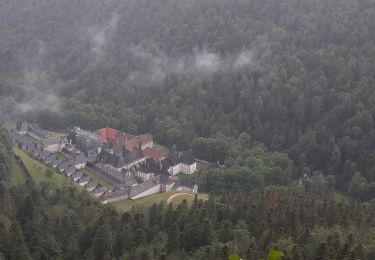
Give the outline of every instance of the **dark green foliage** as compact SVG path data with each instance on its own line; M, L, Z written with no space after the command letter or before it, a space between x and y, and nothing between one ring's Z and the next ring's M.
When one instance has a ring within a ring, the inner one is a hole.
M11 144L4 129L0 128L0 181L3 181L8 180L11 170L11 163L13 154L11 151Z
M330 198L322 200L315 194L282 189L258 190L250 193L246 192L226 193L220 201L196 202L191 208L187 208L186 202L174 208L161 204L152 206L148 213L133 211L121 215L109 207L105 207L91 200L86 194L70 188L61 190L49 186L49 192L22 186L9 190L3 189L0 199L0 250L7 259L109 259L114 258L151 259L226 259L234 252L243 258L256 259L266 255L274 247L286 254L287 259L298 259L303 255L310 259L366 259L375 254L374 233L374 210L354 202L341 204ZM336 219L332 223L332 215ZM346 220L341 223L340 218ZM13 207L13 212L8 210Z
M158 142L184 150L189 150L202 159L225 165L224 170L211 169L198 175L202 189L220 194L220 201L197 202L190 210L185 202L175 209L162 205L151 208L149 212L130 212L121 216L75 191L18 187L10 191L0 184L0 258L11 259L108 259L112 257L128 259L164 259L166 254L173 259L227 259L231 251L249 259L256 259L265 255L274 246L284 251L287 259L375 259L374 233L375 155L374 105L375 37L375 6L373 0L252 0L191 0L136 0L117 1L65 0L37 1L5 0L0 2L0 119L14 114L36 122L43 128L62 129L76 125L91 129L110 126L132 133L152 132ZM0 181L7 180L12 171L10 144L2 130L0 136ZM307 192L267 192L253 189L266 185L288 185L306 174L302 181ZM329 197L336 188L369 203L361 205L351 201L338 203ZM251 60L243 66L237 66L235 60L243 54ZM196 59L207 58L200 67ZM51 96L59 96L60 106L55 101Z
M0 253L6 259L173 259L228 259L230 254L235 253L246 259L257 259L268 254L273 247L285 253L287 259L335 259L371 259L375 254L374 233L375 207L372 203L362 204L347 200L338 203L329 193L322 194L311 188L311 192L282 188L258 189L253 183L252 174L241 170L231 172L212 172L207 175L207 188L221 193L220 199L212 195L207 202L195 200L190 208L185 200L175 207L164 203L156 204L145 210L132 210L121 215L112 206L104 206L93 200L85 191L79 191L73 187L61 189L50 184L44 184L39 187L19 186L9 189L0 181ZM263 151L260 158L273 167L277 163L282 170L290 167L288 162ZM214 176L223 176L223 180L216 179L216 183L222 183L226 188L218 191L218 186L212 185L210 174ZM358 175L351 186L353 191L363 182ZM313 175L311 187L322 185L319 174L316 181ZM267 168L263 166L258 174L262 172L267 176Z
M37 122L44 128L59 129L76 125L86 128L93 129L108 125L131 133L152 132L159 142L183 150L191 149L197 156L215 163L232 160L233 165L239 161L229 153L231 144L225 138L230 137L261 142L270 150L288 154L296 167L296 177L316 171L336 177L336 188L348 192L350 183L357 172L368 182L364 190L350 191L352 195L365 200L373 198L375 155L373 149L375 137L374 126L374 86L375 54L374 45L375 7L372 0L295 1L258 0L250 1L235 0L189 1L173 0L105 1L101 2L66 0L28 2L4 0L0 5L0 85L1 109L4 116L16 111L23 111L21 116ZM51 93L61 98L60 111L51 98L37 99ZM271 171L278 176L281 170L276 168ZM35 107L37 113L26 108Z

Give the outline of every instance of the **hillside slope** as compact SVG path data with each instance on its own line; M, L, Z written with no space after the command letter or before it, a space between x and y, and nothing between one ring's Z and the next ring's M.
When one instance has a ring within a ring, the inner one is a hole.
M184 150L189 149L193 139L199 137L236 138L242 133L249 135L252 140L264 143L267 149L287 153L296 166L296 177L317 171L336 177L337 187L364 200L373 198L375 177L374 82L375 60L375 2L371 0L315 0L255 0L251 1L233 0L162 0L92 1L86 0L20 1L3 0L0 4L0 102L3 116L12 114L34 120L44 127L56 129L74 125L91 128L109 125L132 133L152 132L161 143ZM227 156L217 156L213 160L232 162L242 165L241 161Z

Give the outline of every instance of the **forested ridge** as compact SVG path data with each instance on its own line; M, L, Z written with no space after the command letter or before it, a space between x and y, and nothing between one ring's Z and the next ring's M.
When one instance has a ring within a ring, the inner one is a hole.
M278 187L254 188L250 191L228 188L223 192L211 195L208 201L194 201L191 208L185 200L179 205L162 203L143 209L133 209L122 214L110 205L103 205L90 197L88 193L72 187L61 188L51 183L43 183L39 186L22 185L10 187L6 179L0 181L0 259L134 259L138 260L159 259L167 260L182 259L208 260L227 259L230 254L235 253L245 259L253 260L266 256L270 249L276 248L285 254L284 259L314 259L318 260L331 259L373 259L375 255L375 203L359 203L355 200L334 198L331 193L323 193L318 190L305 191L303 187L287 188ZM5 165L7 175L14 174L12 166L2 159L13 155L4 132L0 131L0 147L6 147L1 151L0 162Z
M1 0L0 5L0 122L22 118L52 130L65 130L76 125L93 130L107 125L134 134L151 132L158 143L184 151L191 150L196 157L225 166L201 171L192 178L199 183L199 190L212 194L208 202L195 202L190 209L185 202L176 208L161 203L143 211L133 211L121 214L109 206L100 205L84 193L45 184L40 187L9 187L8 181L13 171L11 145L4 131L0 130L0 259L227 259L229 253L236 253L246 259L263 258L272 247L285 251L286 259L374 259L375 133L374 127L375 105L374 77L375 67L375 0L190 0L111 0L103 1L81 0ZM341 200L335 198L341 192L348 196Z
M43 128L62 129L76 125L91 129L107 126L115 127L131 133L152 132L159 142L185 150L203 147L204 154L197 152L200 158L230 165L242 165L243 158L232 158L231 151L236 148L230 138L236 140L244 132L251 140L265 145L265 149L285 153L293 163L293 173L296 177L314 173L334 176L339 189L365 200L373 198L375 171L374 92L375 51L374 36L375 2L371 0L349 1L330 0L244 1L215 0L105 1L15 1L5 0L0 5L1 18L0 43L0 90L2 114L20 116L38 122Z

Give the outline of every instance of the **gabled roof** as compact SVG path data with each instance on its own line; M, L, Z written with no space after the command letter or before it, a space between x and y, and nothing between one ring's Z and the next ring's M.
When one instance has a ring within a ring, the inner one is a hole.
M174 166L180 163L187 164L185 165L190 165L196 162L195 158L189 153L185 154L171 150L167 155L167 156L163 161L162 159L162 164L166 167Z
M90 177L86 176L85 177L81 177L79 181L79 183L89 182L90 181Z
M119 144L123 146L128 150L132 150L135 148L139 148L139 146L150 142L154 139L153 138L151 134L145 134L137 136L131 135L117 130L112 128L107 127L105 128L99 129L94 132L99 138L102 142L110 142L114 144Z
M100 151L102 152L98 155L97 160L98 162L102 162L102 163L111 165L116 168L120 168L125 166L124 159L123 161L123 156L117 156L110 153L106 151Z
M40 155L41 158L44 159L48 158L51 154L49 151L43 151Z
M130 189L130 197L133 197L150 189L160 184L160 178L156 177L150 179L145 181L142 183L135 186L131 186Z
M68 161L62 161L58 166L59 170L62 171L68 168L70 165Z
M156 162L151 158L147 158L142 164L140 164L137 170L137 171L145 173L153 173L156 175L164 174L168 174L167 167L163 167L162 163Z
M72 174L76 171L76 168L73 166L71 166L67 168L66 167L65 172L67 175Z
M36 128L29 126L28 131L29 129L29 132L42 139L44 139L48 137L48 133L44 130L39 128Z
M95 131L95 132L103 142L115 141L115 143L123 143L126 141L127 135L126 133L110 128L106 127L108 128L103 128Z
M88 189L96 188L98 186L98 182L94 181L92 181L90 182L86 185L87 190Z
M124 145L127 150L132 150L136 147L139 147L139 141L137 137L134 137L126 141L126 143Z
M16 129L21 132L25 132L27 131L29 127L29 123L26 121L18 121L16 124Z
M193 181L188 180L184 179L179 179L175 184L173 188L180 186L185 187L189 189L193 189L196 183Z
M124 162L126 165L138 160L139 160L145 157L144 156L143 153L141 149L135 149L131 151L125 150L123 155L124 159Z
M194 157L189 153L185 154L182 154L180 157L180 162L184 164L189 165L194 164L196 161Z
M175 183L174 182L170 177L170 175L168 174L161 174L160 177L160 183L164 185L171 184Z
M81 155L77 155L74 159L74 161L73 159L75 165L87 163L87 158L83 155L79 154Z
M62 164L62 160L57 159L55 160L51 163L51 164L55 166L58 166L61 162Z
M46 163L50 163L56 160L56 156L55 155L52 155L48 156L45 160Z
M110 197L116 197L125 195L129 195L129 189L131 188L127 188L123 189L117 189L110 193L109 196Z
M33 150L33 154L36 156L39 155L42 151L42 149L41 149L37 147L38 148L34 148Z
M106 187L98 187L100 188L96 188L94 192L96 194L100 193L104 193L108 191L108 188ZM88 185L89 187L90 182Z
M43 139L43 143L45 146L50 145L55 145L60 143L60 139L55 137L51 137L49 138Z
M161 151L155 148L146 147L143 151L144 156L147 157L151 158L155 161L157 162L161 161L164 157Z
M76 171L78 172L75 172L72 176L73 179L77 178L81 178L83 175L84 174L80 171Z
M129 151L125 150L123 155L118 155L112 154L107 151L102 151L98 156L96 161L100 162L111 165L116 168L120 168L124 167L129 164L144 158L144 156L141 150L139 149L134 149L133 151Z

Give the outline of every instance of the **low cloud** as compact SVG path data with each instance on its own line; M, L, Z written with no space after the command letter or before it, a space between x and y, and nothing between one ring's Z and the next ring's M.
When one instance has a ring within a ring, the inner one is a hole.
M220 70L225 63L225 61L221 59L219 55L212 52L206 51L208 50L204 50L201 52L197 53L195 57L195 61L193 69L195 69L208 73L216 72L216 71Z
M16 113L20 113L35 112L44 110L48 110L57 113L61 111L62 104L61 100L57 95L52 92L53 89L50 79L45 71L34 68L30 70L24 70L22 80L20 84L24 91L24 94L20 102L16 105Z
M108 23L103 26L97 26L88 28L88 36L90 40L91 44L91 51L94 55L94 61L97 62L104 58L105 55L109 44L113 38L113 37L116 32L117 27L119 20L119 15L117 14L113 14L111 19Z
M254 57L254 53L250 50L245 50L240 53L236 59L233 65L234 68L241 68L245 66L254 65L255 65Z
M140 64L139 69L132 71L127 79L131 82L138 81L142 78L151 84L161 83L168 75L195 75L208 76L214 73L222 71L233 71L245 68L247 67L251 69L258 67L257 63L254 57L254 52L250 50L244 50L236 55L229 55L228 57L224 57L219 54L206 49L196 50L190 55L186 55L178 57L172 57L167 55L156 48L151 51L145 48L138 46L131 46L129 50L134 59Z

